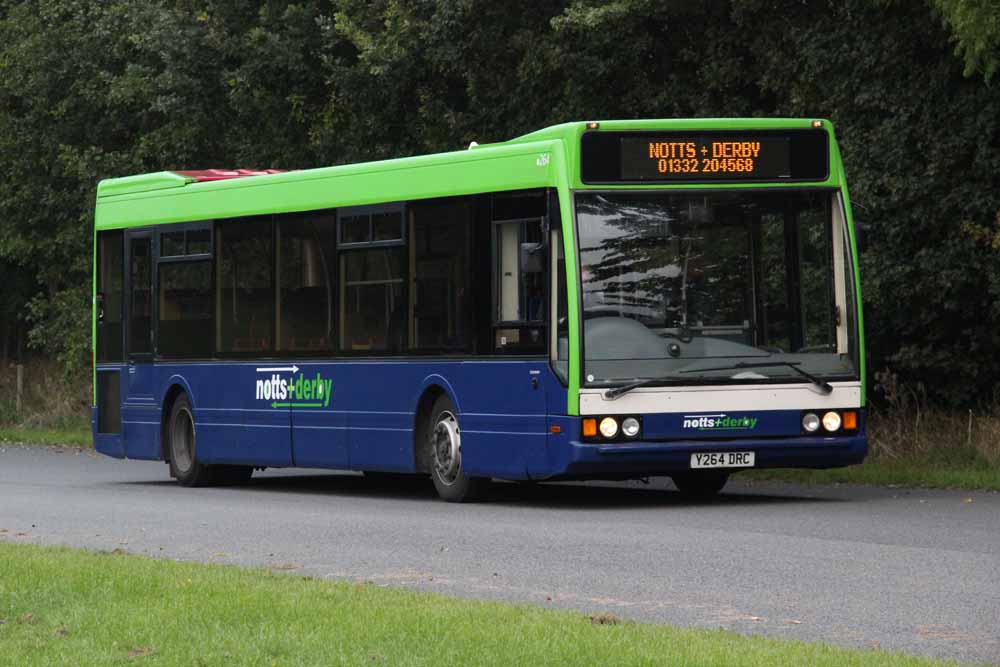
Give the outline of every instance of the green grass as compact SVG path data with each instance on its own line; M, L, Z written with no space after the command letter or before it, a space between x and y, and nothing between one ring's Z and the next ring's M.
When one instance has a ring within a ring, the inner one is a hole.
M811 484L845 483L934 488L978 489L1000 491L1000 405L981 412L922 408L919 402L899 400L893 408L872 412L869 424L869 455L863 464L831 470L761 470L745 473L752 479L772 479Z
M0 426L0 443L11 443L45 445L63 445L89 448L93 446L91 430L88 424L70 425L55 427L18 426Z
M881 486L897 486L922 488L981 490L1000 491L1000 467L990 467L973 463L961 464L942 464L935 461L904 460L889 462L872 462L849 467L825 470L782 469L758 470L739 474L738 479L773 480L806 484L861 484Z
M850 467L825 470L777 469L746 472L748 478L786 481L808 484L830 484L843 483L877 485L881 486L896 485L907 487L971 489L1000 491L1000 462L993 462L993 457L980 450L958 445L949 448L929 447L921 451L891 452L879 439L873 438L872 452L864 463Z
M532 607L468 601L369 584L322 581L228 566L181 563L110 553L98 553L0 543L0 665L334 665L735 665L923 665L950 664L885 652L849 650L825 645L742 636L718 630L698 631L621 621L612 615L593 617Z

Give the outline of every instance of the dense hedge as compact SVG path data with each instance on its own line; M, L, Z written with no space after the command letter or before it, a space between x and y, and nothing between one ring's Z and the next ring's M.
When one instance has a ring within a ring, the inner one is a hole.
M992 2L857 0L732 0L725 2L493 0L351 0L251 3L232 0L130 1L47 0L0 2L0 248L2 343L5 349L23 321L34 346L78 368L87 364L93 189L100 178L162 169L222 166L299 168L460 148L472 140L496 142L564 119L784 115L832 118L837 127L860 220L870 229L862 264L870 369L891 369L912 386L923 383L934 402L967 405L992 399L1000 368L1000 88L991 84L999 29Z

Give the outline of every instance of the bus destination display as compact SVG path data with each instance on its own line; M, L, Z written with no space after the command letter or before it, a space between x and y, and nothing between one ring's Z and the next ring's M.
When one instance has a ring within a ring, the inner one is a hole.
M787 136L742 135L728 133L720 135L674 137L654 136L623 136L620 141L621 180L628 181L782 180L791 178L790 142Z

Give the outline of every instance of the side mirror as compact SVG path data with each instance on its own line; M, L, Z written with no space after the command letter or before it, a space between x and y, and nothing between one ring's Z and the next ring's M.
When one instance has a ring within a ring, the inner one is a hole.
M522 273L541 273L543 270L543 254L544 245L535 243L520 243L520 267Z

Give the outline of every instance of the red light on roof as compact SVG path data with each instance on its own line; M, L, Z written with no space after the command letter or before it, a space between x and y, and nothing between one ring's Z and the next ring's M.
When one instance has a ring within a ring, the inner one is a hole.
M223 169L209 169L203 170L175 171L175 173L198 182L225 180L235 178L283 173L285 171L272 169L262 170L236 169L231 170Z

